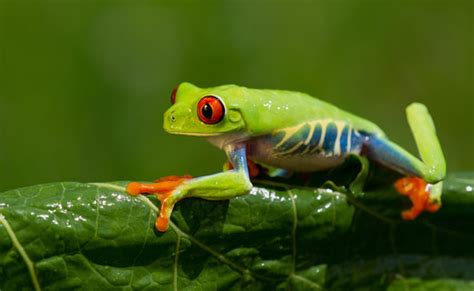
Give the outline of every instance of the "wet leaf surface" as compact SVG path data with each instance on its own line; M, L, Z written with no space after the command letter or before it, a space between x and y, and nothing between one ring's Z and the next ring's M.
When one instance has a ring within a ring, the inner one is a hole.
M278 289L309 290L330 289L334 290L363 289L399 290L409 288L413 290L437 289L472 290L474 282L474 174L458 174L447 178L442 209L438 213L423 215L413 223L400 220L400 211L408 205L406 200L395 193L391 186L374 184L363 193L352 195L342 188L332 187L319 189L265 181L259 181L249 194L226 201L207 201L199 199L185 199L178 204L172 218L173 223L166 233L155 232L154 222L159 204L154 198L131 197L124 193L125 182L90 184L71 182L40 185L0 193L0 290L34 289L34 281L43 289L57 289L76 288L109 290L122 289L173 289L232 290L241 289L264 290ZM28 260L34 268L28 269Z

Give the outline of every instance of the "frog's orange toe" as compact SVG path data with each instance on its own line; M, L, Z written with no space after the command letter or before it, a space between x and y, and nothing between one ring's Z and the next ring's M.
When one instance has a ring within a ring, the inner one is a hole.
M402 214L402 218L405 220L415 220L420 214L422 212L416 209L412 208L411 209L403 211Z
M164 217L159 216L156 220L155 225L155 226L158 231L163 232L167 231L167 230L169 226L169 219Z
M436 203L430 203L430 201L426 208L427 211L431 213L434 213L438 211L441 207L441 205Z
M135 196L140 194L142 184L137 182L132 182L128 184L127 187L126 191L131 195Z
M394 186L398 192L402 195L408 196L411 201L413 205L411 209L402 212L402 218L405 220L413 220L417 218L423 211L434 212L438 211L441 205L430 202L430 194L428 184L423 179L416 177L406 177L400 179L396 181Z

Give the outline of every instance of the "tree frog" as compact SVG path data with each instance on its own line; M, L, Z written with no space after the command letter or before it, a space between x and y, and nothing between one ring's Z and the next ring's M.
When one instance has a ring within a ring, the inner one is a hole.
M374 123L342 110L333 105L304 93L279 90L252 89L235 85L227 85L210 88L200 88L185 81L173 90L171 97L172 106L164 113L164 130L173 134L199 136L207 138L210 143L225 151L232 166L229 170L212 175L195 178L188 176L168 176L149 184L133 182L128 185L127 190L131 195L146 194L155 194L161 202L160 213L155 224L159 231L167 231L171 213L176 202L184 198L195 197L211 200L219 200L228 199L248 193L252 186L251 177L255 175L255 162L288 172L311 172L331 169L341 164L350 155L356 155L380 164L402 174L405 177L395 181L395 187L401 194L409 196L413 204L412 208L402 212L402 217L407 220L415 219L422 211L434 212L439 210L442 184L446 170L445 159L435 131L434 124L425 106L416 102L407 107L407 118L421 157L421 160L388 139L382 130Z

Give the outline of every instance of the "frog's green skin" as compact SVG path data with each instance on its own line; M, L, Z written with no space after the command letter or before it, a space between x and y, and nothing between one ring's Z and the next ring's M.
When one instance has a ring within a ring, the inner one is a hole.
M175 189L167 199L167 207L162 214L169 219L174 203L185 197L199 197L213 200L226 199L247 193L252 186L247 168L247 159L267 165L291 171L304 172L327 169L337 166L350 154L363 156L405 175L420 177L433 185L432 194L433 199L439 199L442 179L445 175L445 162L441 148L436 135L434 125L426 108L420 104L412 104L407 109L407 117L422 159L420 160L389 140L378 126L366 120L344 111L330 104L303 93L277 90L265 90L251 89L234 85L228 85L211 88L199 88L189 83L183 83L178 86L176 93L176 102L164 113L164 129L169 133L207 137L211 143L226 151L234 169L217 174L188 180ZM216 96L225 107L225 113L222 119L215 124L207 124L201 121L198 115L198 103L204 96Z

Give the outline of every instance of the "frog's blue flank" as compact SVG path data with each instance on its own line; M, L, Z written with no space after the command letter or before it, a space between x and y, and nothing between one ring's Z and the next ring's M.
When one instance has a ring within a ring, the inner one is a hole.
M363 140L359 132L352 127L353 126L343 121L321 120L307 122L294 127L287 128L276 131L270 137L274 153L280 156L318 154L328 157L335 157L344 156L350 153L358 153L361 148Z

